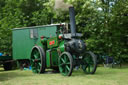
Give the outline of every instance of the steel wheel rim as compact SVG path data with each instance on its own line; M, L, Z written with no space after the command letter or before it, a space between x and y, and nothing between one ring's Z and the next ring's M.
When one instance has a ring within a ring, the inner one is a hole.
M31 57L31 61L32 71L35 73L40 73L41 63L41 58L39 50L36 48L32 51Z
M71 62L68 55L64 54L59 58L59 69L61 73L65 76L67 76L69 74L71 66L69 65L71 65L70 62Z

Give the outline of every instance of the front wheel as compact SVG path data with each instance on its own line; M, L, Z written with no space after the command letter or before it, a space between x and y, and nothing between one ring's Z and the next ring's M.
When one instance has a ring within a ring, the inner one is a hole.
M97 66L97 59L95 55L95 54L90 51L89 52L85 52L87 53L83 56L83 63L82 68L85 73L90 74L94 74L96 70Z
M59 57L59 62L58 60L59 64L59 70L62 75L67 76L71 76L73 69L73 59L70 53L68 52L63 52Z

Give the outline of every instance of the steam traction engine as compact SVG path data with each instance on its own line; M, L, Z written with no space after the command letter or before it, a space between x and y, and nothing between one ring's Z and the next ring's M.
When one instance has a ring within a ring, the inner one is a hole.
M71 76L72 72L74 67L78 66L82 68L84 72L88 74L92 74L95 73L97 65L97 60L95 55L91 52L86 52L86 47L85 43L79 38L82 36L80 33L76 33L75 17L74 8L72 7L69 8L70 16L70 28L71 33L69 33L69 30L66 24L54 25L39 27L33 27L25 29L15 29L13 32L13 53L14 59L21 60L25 60L29 59L32 67L32 71L35 73L44 73L45 71L45 69L52 69L59 70L61 74L67 76ZM30 37L27 36L31 35L30 36ZM17 37L18 39L18 40L16 39ZM16 36L17 35L19 36ZM20 50L17 50L18 49Z
M95 72L96 68L96 59L95 55L91 52L86 52L86 47L85 43L81 40L79 39L81 36L81 34L77 33L76 32L75 20L74 9L75 8L71 7L69 8L70 16L70 21L71 29L71 33L69 33L63 32L67 30L66 29L64 25L62 25L61 24L60 29L57 30L57 36L55 37L48 38L44 36L41 37L41 40L43 47L38 46L34 46L32 50L31 58L32 68L33 71L39 73L44 73L46 68L50 68L57 69L58 66L59 68L60 73L64 75L69 76L71 75L74 67L77 66L81 66L81 67L85 73L88 73L93 74Z

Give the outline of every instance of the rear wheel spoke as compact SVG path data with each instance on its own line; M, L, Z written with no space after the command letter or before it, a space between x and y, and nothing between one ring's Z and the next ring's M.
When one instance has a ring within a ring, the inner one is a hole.
M60 63L62 64L59 64L59 66L64 66L64 63Z
M41 63L39 61L38 65L41 67Z
M31 59L32 62L34 62L34 59Z
M64 64L65 62L65 61L62 57L61 60Z
M66 65L70 65L70 62L67 62Z
M67 64L66 66L66 68L69 72L70 69Z
M64 55L64 60L66 64L67 61L67 57L68 56Z
M37 59L37 55L34 54L34 59Z

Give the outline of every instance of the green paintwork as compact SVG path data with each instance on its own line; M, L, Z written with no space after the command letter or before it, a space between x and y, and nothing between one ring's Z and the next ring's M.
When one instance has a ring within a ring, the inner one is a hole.
M66 41L61 41L58 48L61 52L64 52L65 51L64 42Z
M56 48L55 49L47 50L46 53L46 67L48 68L58 66L58 58L59 56L57 51Z
M46 65L48 69L49 67L55 67L55 66L58 66L58 57L59 57L58 49L60 52L64 52L66 50L64 49L64 41L60 41L60 43L59 43L59 47L56 47L58 44L55 45L51 47L51 49L46 51ZM57 38L55 37L47 41L47 45L51 41L55 40L55 43L57 43ZM56 47L56 48L55 48Z
M57 32L56 31L60 28L59 27L58 25L55 25L51 26L43 26L24 28L18 29L14 29L13 32L13 59L17 60L24 59L30 59L30 57L33 46L37 45L38 46L42 46L40 47L44 48L46 55L46 67L49 68L53 66L53 67L58 66L58 58L59 56L57 50L58 45L59 45L57 36L59 35L55 33ZM60 42L60 47L61 51L64 51L64 42ZM52 41L55 40L55 44L54 44L50 46L47 44L51 41ZM36 30L35 36L32 36L31 30ZM41 38L39 37L44 36L43 40L41 40ZM36 70L35 72L37 72ZM35 37L37 38L34 38ZM52 49L53 48L55 49ZM48 50L49 49L51 50Z
M30 59L31 50L34 45L34 41L35 43L34 39L31 39L30 36L30 29L18 29L20 30L16 29L18 30L13 30L13 59Z
M42 41L41 39L41 43L43 44L47 44L47 39L45 37Z
M53 50L52 52L51 50L51 62L52 62L51 64L54 68L54 66L58 66L58 58L59 56L57 50Z
M87 56L83 58L85 59L79 58L80 57L65 51L65 46L64 44L70 40L66 40L63 38L59 38L59 35L63 35L61 34L63 27L62 25L60 28L60 25L52 25L50 26L45 26L31 27L19 29L14 29L13 32L13 58L14 60L18 60L23 59L21 60L28 59L29 59L31 63L32 69L32 71L36 73L40 73L46 70L44 68L51 68L53 69L57 67L59 67L59 69L60 73L66 76L70 76L74 67L82 65L82 69L83 69L85 73L89 73L93 71L94 65L94 63L90 56ZM32 48L35 46L37 46L44 49L43 52L41 51L42 49L39 50L37 49L32 50ZM41 53L44 53L43 58L41 56L42 56ZM44 59L42 61L41 58ZM46 66L44 66L45 65L46 63ZM43 65L44 67L43 69Z
M51 67L50 58L50 50L47 50L46 53L46 67L49 68Z
M18 28L13 30L13 45L12 43L13 49L13 59L30 59L30 55L31 53L32 47L36 45L41 46L43 47L41 42L40 39L41 36L50 37L55 37L56 35L56 31L58 27L57 25L52 25L54 26L42 26L23 28L18 29ZM33 36L32 35L32 31L30 30L36 30L35 33L35 35L37 35L36 38L31 38L36 36Z
M43 38L45 39L41 40L41 44L40 47L41 45L45 51L46 49L47 51L47 38ZM40 44L40 43L39 42L39 44ZM42 45L43 45L44 46L42 46Z

